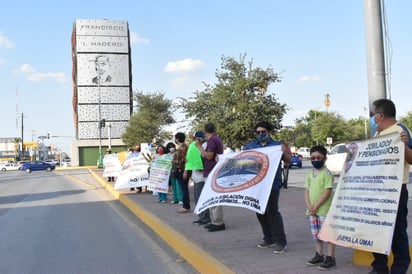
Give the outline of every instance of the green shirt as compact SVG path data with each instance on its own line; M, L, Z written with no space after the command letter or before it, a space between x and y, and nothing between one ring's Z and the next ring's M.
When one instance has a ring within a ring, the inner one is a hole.
M203 164L202 157L200 151L197 147L195 143L197 141L193 141L189 146L187 151L186 158L186 163L185 170L203 170Z
M328 169L325 168L319 172L316 176L313 176L313 171L311 171L307 174L305 183L304 187L308 189L309 193L309 200L312 205L316 203L317 200L321 197L325 190L333 188L333 182L334 178ZM319 208L316 215L321 216L326 216L331 204L333 195L330 196ZM307 214L309 214L308 212L307 210Z

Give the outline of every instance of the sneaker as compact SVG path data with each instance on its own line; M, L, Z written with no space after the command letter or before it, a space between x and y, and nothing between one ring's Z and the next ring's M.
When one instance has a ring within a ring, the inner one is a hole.
M307 262L306 264L309 265L314 266L312 265L317 265L323 262L324 262L324 255L321 255L317 252L316 252L314 257Z
M217 225L212 224L212 226L208 228L209 233L210 232L213 232L225 230L225 224Z
M274 246L274 248L273 253L276 254L281 254L285 252L287 248L286 244L285 246L284 246L277 244L272 245Z
M336 267L336 263L335 258L330 256L326 256L324 261L319 265L318 269L323 270L328 270L332 269Z
M269 243L265 241L262 241L261 243L256 246L259 248L265 248L275 246L275 243Z
M191 212L190 209L182 208L181 208L176 212L181 213L187 213Z
M173 204L177 204L179 202L175 201L172 200L170 203Z

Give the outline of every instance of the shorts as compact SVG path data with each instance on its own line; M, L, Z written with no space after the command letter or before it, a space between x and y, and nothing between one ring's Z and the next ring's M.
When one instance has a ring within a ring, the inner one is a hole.
M318 236L321 229L323 223L325 219L325 216L314 216L310 215L309 217L310 225L311 232L314 240L319 240Z

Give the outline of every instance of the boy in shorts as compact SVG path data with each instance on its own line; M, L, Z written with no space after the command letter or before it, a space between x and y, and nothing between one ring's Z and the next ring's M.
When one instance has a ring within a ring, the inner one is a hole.
M336 263L334 255L335 247L334 243L327 243L328 249L328 255L324 257L323 250L323 241L318 238L319 233L323 222L331 205L332 199L333 183L334 177L326 167L325 163L327 152L326 148L322 146L315 146L310 149L310 157L313 168L306 176L305 187L305 200L307 208L306 214L308 215L310 222L310 226L313 237L316 242L316 252L314 257L307 262L307 265L319 265L318 269L327 270L336 267Z

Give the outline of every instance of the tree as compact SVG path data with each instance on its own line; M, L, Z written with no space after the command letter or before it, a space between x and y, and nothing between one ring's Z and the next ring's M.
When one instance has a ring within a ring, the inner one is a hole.
M205 89L202 91L196 91L194 97L187 99L181 98L181 102L178 103L178 107L182 108L187 118L192 119L194 128L202 128L203 124L209 121L215 124L219 135L224 142L235 148L239 148L249 142L255 135L253 129L256 123L260 121L266 120L272 123L275 129L280 129L282 119L287 109L286 104L281 104L276 100L275 95L268 92L268 88L271 83L279 82L279 76L270 67L264 70L260 68L253 68L253 63L251 60L246 66L245 61L245 53L239 60L229 57L222 57L221 70L217 70L215 74L218 82L214 85L204 83Z
M410 113L409 111L405 117L401 117L399 121L400 122L406 126L410 129L412 129L412 111L410 111Z
M146 94L142 92L138 92L134 94L134 98L136 105L137 112L132 115L124 134L121 136L123 141L127 146L131 147L139 143L150 143L154 138L159 145L166 139L172 138L163 130L163 126L175 122L171 110L172 100L166 99L164 93L159 92Z

